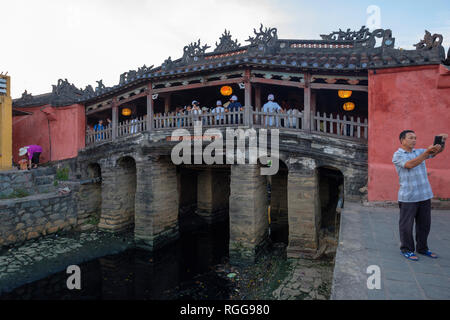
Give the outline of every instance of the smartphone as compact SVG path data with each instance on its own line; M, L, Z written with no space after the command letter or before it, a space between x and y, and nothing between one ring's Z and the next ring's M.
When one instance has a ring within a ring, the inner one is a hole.
M444 145L443 138L442 136L435 136L433 145L440 144L442 146Z

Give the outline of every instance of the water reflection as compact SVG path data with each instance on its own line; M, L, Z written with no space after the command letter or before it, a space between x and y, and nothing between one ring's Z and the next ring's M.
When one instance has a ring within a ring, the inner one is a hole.
M225 262L228 256L229 226L227 221L208 226L195 219L189 219L189 224L180 224L180 238L177 242L154 253L139 249L130 249L119 254L102 257L80 265L81 273L81 290L67 290L66 282L69 275L64 271L23 286L0 297L1 300L20 299L28 300L37 299L41 300L50 299L64 300L79 299L150 299L154 300L189 299L227 299L229 295L228 290L230 283L225 279L219 277L213 270L214 265Z

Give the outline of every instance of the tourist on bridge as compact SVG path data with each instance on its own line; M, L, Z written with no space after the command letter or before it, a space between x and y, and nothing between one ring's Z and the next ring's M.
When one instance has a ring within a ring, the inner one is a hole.
M94 125L94 131L97 132L97 131L101 131L105 130L105 126L103 125L103 121L104 120L100 119L98 120L98 124ZM103 140L104 136L104 133L102 132L103 133L97 134L95 137L97 142L99 140Z
M270 113L278 112L282 112L282 109L278 103L274 102L274 95L269 93L268 97L268 101L263 107L263 112L267 112L265 113L272 112ZM276 125L277 128L279 126L278 119L274 122L273 116L266 116L265 125L271 126Z
M216 103L216 109L215 107L212 111L212 113L218 114L215 116L216 124L224 124L224 117L225 109L222 105L222 101L220 100L219 99Z
M392 161L394 164L399 177L400 188L398 194L398 199L400 211L399 230L401 244L400 249L403 256L412 261L417 261L418 257L414 253L415 249L420 254L433 258L437 258L437 255L431 252L428 247L427 240L430 231L431 223L431 201L433 194L428 178L425 160L432 158L443 151L448 134L440 134L442 143L429 146L427 149L414 149L416 142L416 136L413 130L404 130L399 136L401 147L394 153ZM413 230L414 220L416 223L416 248L413 236Z
M238 102L238 97L235 95L233 95L230 99L230 103L227 108L229 112L236 112L241 110L242 108L242 106L240 102ZM235 119L235 123L238 124L239 124L239 115L236 114ZM231 124L233 124L233 117L231 117Z
M28 156L28 169L34 168L38 168L37 167L39 163L39 159L42 151L42 147L38 145L28 145L30 146L25 146L19 149L19 156L23 156L27 154Z

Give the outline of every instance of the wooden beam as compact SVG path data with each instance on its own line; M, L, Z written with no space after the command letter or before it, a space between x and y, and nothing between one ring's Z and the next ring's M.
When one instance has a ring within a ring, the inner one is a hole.
M152 96L153 92L152 85L151 83L148 84L147 101L147 129L148 131L152 131L153 123L153 112L154 106Z
M311 92L311 111L314 115L316 113L317 97L317 92Z
M315 83L311 83L311 85L310 85L312 89L324 89L341 90L339 89L346 90L359 91L368 92L368 86L350 85L330 84Z
M171 95L169 94L164 97L165 109L165 113L168 113L170 109L171 99Z
M245 70L245 82L244 80L245 88L245 92L244 97L245 95L244 104L244 111L245 109L244 118L244 124L247 125L251 125L251 111L252 105L251 100L252 94L251 90L252 88L250 80L251 74L249 69Z
M140 93L130 97L123 100L117 101L117 106L120 106L124 104L128 103L132 101L140 98L145 97L148 95L147 91Z
M112 108L112 104L108 104L108 105L103 106L99 108L91 110L86 112L86 115L89 115L99 112L110 109Z
M117 137L118 119L118 107L116 98L113 98L112 105L112 140L115 140Z
M259 83L273 85L286 86L290 86L300 88L304 88L305 84L303 83L285 80L269 79L253 77L249 80L253 83Z
M311 75L306 73L305 76L304 100L303 124L303 129L306 130L310 130L311 109L311 92L310 81Z
M261 97L261 86L259 84L255 84L255 108L256 110L260 110L262 106Z
M241 77L239 78L235 78L223 80L217 80L208 82L191 84L165 88L153 89L153 93L161 93L179 91L193 89L201 88L205 87L216 86L224 85L234 83L240 83L245 81L245 78Z

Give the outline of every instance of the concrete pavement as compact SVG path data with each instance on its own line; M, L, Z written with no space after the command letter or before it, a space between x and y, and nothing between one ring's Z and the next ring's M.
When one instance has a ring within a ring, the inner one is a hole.
M433 259L418 254L419 261L409 261L400 254L400 245L398 225L399 215L399 210L395 208L367 207L361 204L346 202L341 215L340 235L333 277L331 299L336 300L348 299L367 300L407 300L450 299L450 210L432 210L432 223L428 243L429 248L438 255L439 259ZM381 289L368 289L367 284L368 279L373 273L367 274L367 268L374 265L378 266L380 271Z

